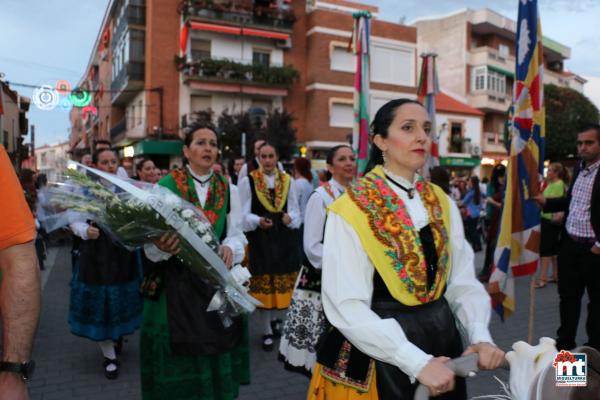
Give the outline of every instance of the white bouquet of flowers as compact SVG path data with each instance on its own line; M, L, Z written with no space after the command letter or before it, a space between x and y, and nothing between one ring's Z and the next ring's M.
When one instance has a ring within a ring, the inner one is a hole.
M216 293L208 307L208 311L217 311L226 327L231 323L231 317L252 312L260 303L248 294L243 282L249 278L249 272L239 265L229 271L219 256L220 243L213 231L211 224L200 210L167 189L157 185L151 185L129 180L125 180L95 169L72 163L61 182L51 182L46 192L45 216L42 222L48 232L77 220L92 219L115 240L128 248L139 248L145 244L153 242L167 232L175 232L180 240L180 251L176 257L187 267L216 289ZM83 169L79 171L73 167Z

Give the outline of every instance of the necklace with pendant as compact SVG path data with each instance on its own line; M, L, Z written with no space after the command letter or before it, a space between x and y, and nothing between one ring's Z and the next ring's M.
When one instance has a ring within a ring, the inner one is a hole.
M402 190L406 192L410 200L414 198L415 191L415 188L408 188L404 186L392 179L389 175L385 174L385 176L389 181Z
M201 180L193 175L191 175L194 180L200 184L203 189L208 183L212 177L212 174L210 174L208 178L205 181Z

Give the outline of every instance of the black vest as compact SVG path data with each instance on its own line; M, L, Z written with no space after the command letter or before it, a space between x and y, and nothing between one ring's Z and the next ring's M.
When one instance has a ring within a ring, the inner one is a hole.
M273 225L269 230L264 230L259 227L253 231L247 232L246 234L249 244L249 256L251 271L253 275L271 274L286 274L298 271L300 267L301 261L299 242L299 229L291 229L284 224L282 220L284 211L277 213L269 212L260 202L257 196L253 177L248 175L252 195L251 212L254 214L264 218L268 218L273 221ZM288 196L282 210L288 211ZM271 199L274 195L274 191L271 189Z

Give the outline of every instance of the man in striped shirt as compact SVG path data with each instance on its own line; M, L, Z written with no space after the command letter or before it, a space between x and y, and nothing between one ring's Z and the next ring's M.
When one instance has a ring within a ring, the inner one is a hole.
M586 327L588 338L587 345L600 350L600 171L600 124L589 124L577 136L578 153L582 161L575 171L573 182L566 198L544 199L542 195L536 198L546 212L565 211L566 221L563 231L558 257L558 287L560 299L560 316L561 324L557 332L557 348L569 350L576 347L575 339L579 320L583 293L587 290L589 301Z

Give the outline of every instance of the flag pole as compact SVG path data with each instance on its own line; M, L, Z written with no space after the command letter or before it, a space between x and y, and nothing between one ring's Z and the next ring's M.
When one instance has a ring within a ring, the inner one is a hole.
M419 98L423 98L423 104L427 111L430 119L432 135L431 149L425 164L421 170L421 174L425 179L430 179L430 170L434 167L440 165L439 158L439 138L437 134L436 123L436 108L435 99L440 90L437 74L436 65L436 61L437 53L433 52L427 52L420 55L422 59L421 70L417 92Z
M535 304L535 294L536 290L535 285L535 274L530 275L529 301L529 306L528 329L528 344L533 345L534 330Z
M354 86L354 103L353 107L354 115L352 146L357 158L357 175L361 176L365 173L369 160L369 114L370 110L369 103L370 69L369 65L370 61L370 46L371 14L367 11L361 11L353 14L354 22L354 27L350 44L350 48L356 57L356 70Z
M516 42L516 59L512 109L512 114L509 118L510 142L509 160L506 172L506 183L492 271L488 286L493 306L503 320L515 311L515 278L535 275L539 263L540 213L534 197L539 190L543 169L545 137L545 112L543 90L543 48L540 18L537 0L524 1L518 2L518 14ZM533 278L530 284L530 303L528 320L529 340L532 341L535 309L535 288Z

